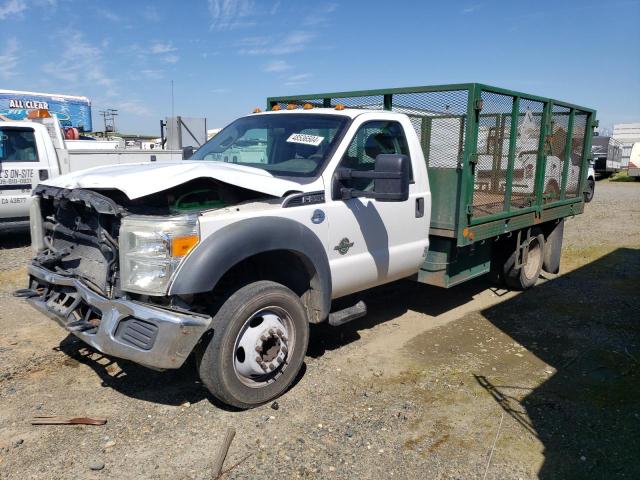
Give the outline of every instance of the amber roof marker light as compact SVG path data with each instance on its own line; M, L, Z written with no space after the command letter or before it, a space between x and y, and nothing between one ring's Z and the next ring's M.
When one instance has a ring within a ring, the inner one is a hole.
M36 109L28 112L27 117L29 119L34 119L51 118L50 112L46 109Z
M345 109L345 106L342 104L336 104L334 108L336 108L334 109L340 111Z

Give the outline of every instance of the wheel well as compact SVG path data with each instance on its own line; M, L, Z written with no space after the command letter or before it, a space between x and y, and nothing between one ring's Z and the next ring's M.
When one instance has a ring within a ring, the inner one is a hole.
M262 280L270 280L284 285L300 297L305 307L310 322L317 323L323 320L320 315L322 300L321 284L315 267L305 256L297 252L289 250L274 250L256 254L242 260L231 267L220 279L212 291L206 294L199 294L207 297L206 302L217 311L227 298L240 288L250 283Z

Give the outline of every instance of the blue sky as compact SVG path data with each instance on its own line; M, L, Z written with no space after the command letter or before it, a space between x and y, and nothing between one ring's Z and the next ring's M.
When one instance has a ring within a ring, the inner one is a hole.
M89 96L94 104L94 125L101 125L95 113L102 108L118 108L120 130L135 133L159 134L158 121L171 113L170 81L174 80L175 114L207 117L209 127L221 126L258 106L264 107L266 96L346 90L468 82L481 82L565 100L597 109L602 127L621 122L640 121L640 0L582 1L541 0L446 2L414 1L365 1L223 0L143 1L0 0L0 88Z

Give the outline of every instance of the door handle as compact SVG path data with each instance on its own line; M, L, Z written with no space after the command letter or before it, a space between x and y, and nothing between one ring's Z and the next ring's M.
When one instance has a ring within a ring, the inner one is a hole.
M418 218L422 218L424 215L424 198L421 197L416 199L415 213L415 217Z

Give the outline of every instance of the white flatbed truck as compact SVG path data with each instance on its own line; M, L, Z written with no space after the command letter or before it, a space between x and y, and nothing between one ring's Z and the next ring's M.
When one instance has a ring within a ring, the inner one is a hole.
M337 327L367 313L362 301L343 310L332 309L333 300L403 278L449 288L494 270L511 288L525 289L534 285L542 270L558 272L565 217L582 213L595 111L577 105L478 84L443 86L268 98L268 110L237 119L199 149L190 161L99 168L48 179L36 188L32 206L31 228L35 256L29 266L29 287L16 293L98 351L158 369L178 368L195 351L200 378L213 395L229 404L246 409L278 397L290 386L303 364L311 323L327 322Z

